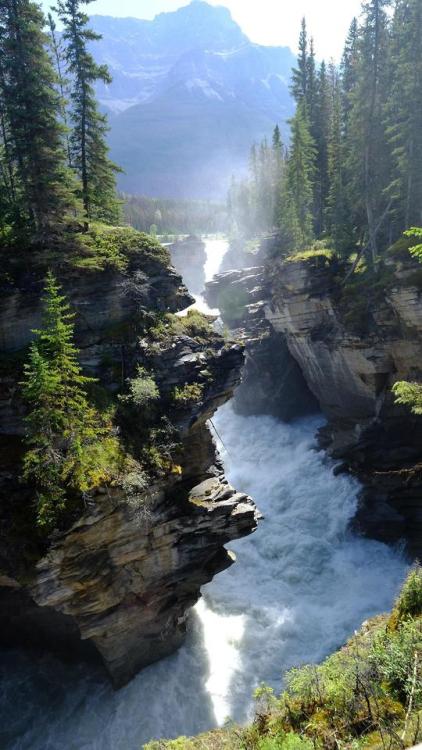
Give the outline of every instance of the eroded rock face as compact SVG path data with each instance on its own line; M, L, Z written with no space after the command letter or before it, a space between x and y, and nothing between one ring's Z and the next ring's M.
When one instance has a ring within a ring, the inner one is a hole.
M237 412L248 416L267 414L286 421L318 411L318 403L308 387L298 364L289 350L284 335L274 330L264 314L269 302L270 291L265 266L258 266L241 270L232 270L218 275L206 285L206 298L211 307L219 307L224 323L230 328L234 328L236 337L244 342L246 358L242 374L242 381L235 393L234 406Z
M221 308L224 321L246 344L246 361L242 383L236 392L235 405L244 414L268 413L285 420L321 409L329 421L320 434L320 443L334 457L342 461L339 469L356 473L365 485L354 524L359 530L373 537L392 543L405 538L411 553L420 558L422 550L422 419L411 414L408 408L396 406L390 389L397 380L422 380L422 292L412 283L418 266L408 256L390 261L392 273L384 295L366 290L362 299L355 291L347 301L342 283L347 271L341 264L327 259L323 254L300 261L282 260L276 250L276 237L271 237L264 244L264 254L271 257L263 266L222 273L206 286L209 305Z
M25 587L25 595L45 613L51 613L44 623L38 622L41 633L49 628L51 637L63 647L67 646L66 636L71 626L84 642L96 647L116 687L123 685L141 668L174 651L183 641L189 608L198 601L200 587L234 562L222 545L254 530L256 526L256 511L251 499L237 492L220 477L215 477L189 492L172 493L166 483L157 484L138 497L136 503L128 504L122 495L112 491L95 501L95 507L84 515L67 533L54 540L48 552L37 564L33 582ZM10 627L27 628L24 611L7 621L11 606L9 601L8 611L1 616L11 642ZM24 591L14 583L15 598L22 597ZM9 580L9 594L13 583Z
M413 551L420 555L422 534L422 483L421 470L422 420L394 403L391 388L397 380L422 379L422 294L411 283L413 268L399 263L392 282L382 299L370 300L354 300L365 313L356 320L342 302L335 264L321 257L299 262L281 261L272 269L270 301L264 311L274 330L284 336L292 356L298 363L310 388L330 422L323 434L323 443L334 457L345 459L350 468L357 472L370 490L362 504L357 521L361 528L380 538L394 541L405 534Z
M207 423L218 407L231 397L239 381L244 357L242 345L228 344L215 334L204 345L187 336L173 336L156 344L142 337L145 311L176 312L192 302L176 271L152 263L151 267L133 260L126 272L70 272L59 278L77 314L76 338L84 365L112 395L124 385L126 378L135 376L139 363L153 369L164 403L172 403L171 392L177 386L200 383L202 395L193 402L174 407L169 415L178 432L177 465L166 474L129 495L120 487L103 487L85 499L85 509L70 527L55 533L45 544L41 553L29 543L30 528L17 529L16 508L24 516L31 490L19 484L24 409L20 400L19 367L10 366L0 382L1 444L4 449L0 464L0 637L3 643L35 646L101 659L117 688L129 680L139 669L171 653L182 643L189 611L200 595L200 587L234 561L223 545L255 530L259 516L252 500L227 485ZM31 330L39 325L41 279L30 278L16 284L0 302L0 326L3 348L12 363L16 353L31 340ZM130 429L136 433L136 412L132 413ZM119 425L123 440L127 426Z

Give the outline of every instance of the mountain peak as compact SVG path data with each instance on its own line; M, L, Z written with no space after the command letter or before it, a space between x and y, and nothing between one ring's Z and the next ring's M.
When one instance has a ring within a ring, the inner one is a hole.
M175 11L159 13L152 22L157 32L174 33L177 39L181 33L187 47L200 46L214 49L223 48L232 48L240 45L248 41L240 27L233 19L229 10L225 7L212 5L204 0L193 0L189 4L181 7Z

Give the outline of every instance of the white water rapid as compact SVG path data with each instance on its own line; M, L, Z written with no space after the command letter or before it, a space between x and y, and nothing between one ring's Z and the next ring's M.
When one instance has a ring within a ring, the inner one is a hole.
M52 657L33 658L21 652L5 652L0 657L0 749L5 750L139 750L151 738L193 734L223 723L227 716L243 722L251 713L253 688L263 680L280 690L283 671L293 665L319 660L342 643L365 618L389 608L407 569L400 552L354 535L347 528L355 509L359 484L348 476L333 476L333 463L315 449L314 434L322 419L312 417L287 425L268 417L243 417L235 415L229 403L218 412L214 421L224 443L222 450L228 478L238 489L251 493L265 517L256 534L230 545L237 555L237 564L214 579L203 591L204 596L194 610L188 640L177 654L143 671L127 686L115 694L104 678L87 666L65 666ZM209 275L217 270L225 244L207 243Z

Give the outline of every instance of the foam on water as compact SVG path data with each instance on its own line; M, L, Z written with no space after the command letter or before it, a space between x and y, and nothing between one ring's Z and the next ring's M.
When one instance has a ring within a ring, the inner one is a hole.
M216 578L203 590L204 597L194 609L187 641L177 654L143 671L127 686L116 694L98 672L84 665L65 666L50 656L35 658L17 651L3 653L0 657L0 747L9 750L137 750L150 738L194 734L223 723L227 716L243 722L252 710L251 694L262 680L280 689L284 670L296 664L319 660L341 644L366 617L389 608L407 569L399 551L353 535L347 527L356 507L359 484L348 476L333 476L331 462L314 448L314 434L321 420L313 417L287 426L269 417L240 417L226 404L213 420L224 442L222 449L228 479L240 490L251 493L265 517L256 533L229 546L237 554L237 564Z

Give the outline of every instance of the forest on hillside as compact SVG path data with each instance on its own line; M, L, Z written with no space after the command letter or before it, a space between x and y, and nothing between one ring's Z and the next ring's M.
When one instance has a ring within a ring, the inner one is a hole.
M160 235L199 234L213 234L228 231L229 226L227 210L225 204L218 204L207 201L196 201L172 199L154 198L146 196L121 195L125 222L139 231L154 233Z
M379 255L408 229L422 224L422 5L421 0L371 0L363 4L361 17L352 21L339 68L333 61L317 63L320 55L308 33L305 18L302 23L297 64L292 74L291 91L296 103L296 112L290 123L290 144L286 147L281 140L279 126L275 127L272 141L253 145L250 158L250 178L245 180L233 180L229 195L229 207L233 230L250 236L277 228L285 249L304 249L317 240L325 240L340 255L364 254L372 265L376 264Z

